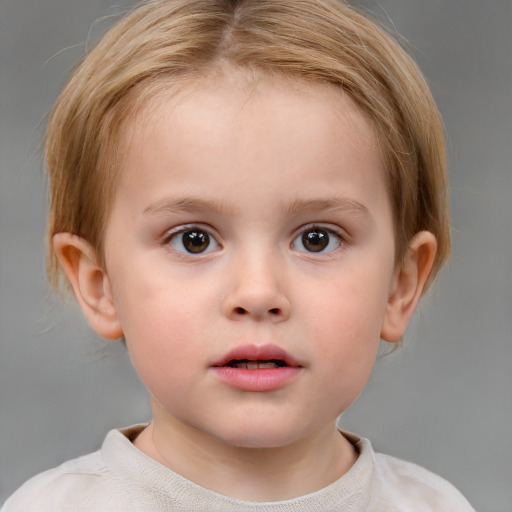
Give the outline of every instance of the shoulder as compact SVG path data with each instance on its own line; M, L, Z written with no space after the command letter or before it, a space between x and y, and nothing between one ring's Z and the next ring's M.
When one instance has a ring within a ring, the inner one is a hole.
M65 510L72 507L78 510L89 498L91 489L105 487L105 477L108 476L108 471L102 463L100 452L97 452L69 461L59 466L43 472L30 479L15 492L5 503L2 512L35 512L51 510Z
M358 494L366 512L474 512L474 510L464 497L456 488L443 478L420 466L391 456L378 453L374 451L369 440L346 432L341 433L354 445L359 453L359 457L349 474L357 474Z
M474 512L474 510L462 494L450 483L438 475L416 464L387 455L377 453L374 457L375 465L375 477L381 485L385 486L386 494L391 501L395 501L402 506L398 509L406 511L415 510L438 512Z
M123 479L109 461L109 452L114 452L116 458L123 459L123 463L129 463L129 450L123 449L123 444L130 443L120 431L111 431L107 436L101 450L66 462L57 467L48 470L33 477L24 484L7 500L2 508L2 512L46 512L50 510L59 511L121 510L122 505L128 498Z

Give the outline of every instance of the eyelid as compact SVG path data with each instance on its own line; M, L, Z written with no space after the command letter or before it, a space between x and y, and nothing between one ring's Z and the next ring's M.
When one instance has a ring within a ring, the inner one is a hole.
M314 223L310 223L301 227L294 231L290 246L292 249L297 239L308 231L318 230L325 231L337 237L340 242L339 246L327 252L321 251L316 253L313 251L305 251L296 249L298 252L310 255L325 256L330 255L347 244L349 236L345 230L338 226L329 223L318 222Z
M301 226L293 232L292 237L294 239L298 236L306 231L315 229L327 231L333 233L345 242L349 241L349 235L346 230L335 224L327 222L312 222Z
M205 256L222 247L221 243L220 243L218 234L216 234L214 229L207 225L200 223L190 223L186 224L180 225L167 230L162 237L161 246L165 246L182 256L189 256L194 258L198 258L202 256ZM194 230L203 231L207 233L212 241L216 244L216 248L200 253L195 254L185 251L181 251L171 247L171 242L176 236Z

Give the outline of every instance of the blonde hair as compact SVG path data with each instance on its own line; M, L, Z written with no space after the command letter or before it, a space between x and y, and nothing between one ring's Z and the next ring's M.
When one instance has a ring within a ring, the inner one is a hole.
M438 110L422 75L414 62L387 32L346 4L332 0L151 0L141 4L112 27L74 72L51 112L46 139L46 167L50 183L47 268L50 281L57 289L62 277L51 243L53 235L60 232L71 232L87 239L102 258L104 231L115 192L115 183L119 168L121 131L126 122L141 110L149 97L166 87L196 79L207 70L214 70L223 63L236 67L251 68L313 82L334 84L348 93L370 120L381 148L394 217L397 262L403 257L412 238L419 231L428 230L436 236L438 247L431 279L449 255L450 238L444 133Z

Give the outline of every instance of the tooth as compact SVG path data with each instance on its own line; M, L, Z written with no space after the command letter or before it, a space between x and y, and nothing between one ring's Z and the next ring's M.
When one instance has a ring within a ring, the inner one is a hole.
M241 361L232 362L231 367L239 369L271 369L280 367L281 366L274 361L250 361L245 360Z
M275 368L279 367L273 362L260 362L262 363L258 363L258 367L261 368L267 369L270 368Z

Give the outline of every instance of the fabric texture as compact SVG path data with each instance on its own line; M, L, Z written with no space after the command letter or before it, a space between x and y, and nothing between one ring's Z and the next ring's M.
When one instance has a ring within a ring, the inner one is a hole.
M130 441L142 430L143 426L136 426L121 430L110 431L99 451L67 462L32 478L7 500L1 512L61 512L144 511L201 512L205 511L224 512L331 512L470 512L474 510L460 493L444 479L417 465L390 456L374 453L370 441L347 433L343 433L355 446L359 453L357 461L347 473L330 485L313 493L280 502L252 502L227 497L197 485L155 461L137 449Z

